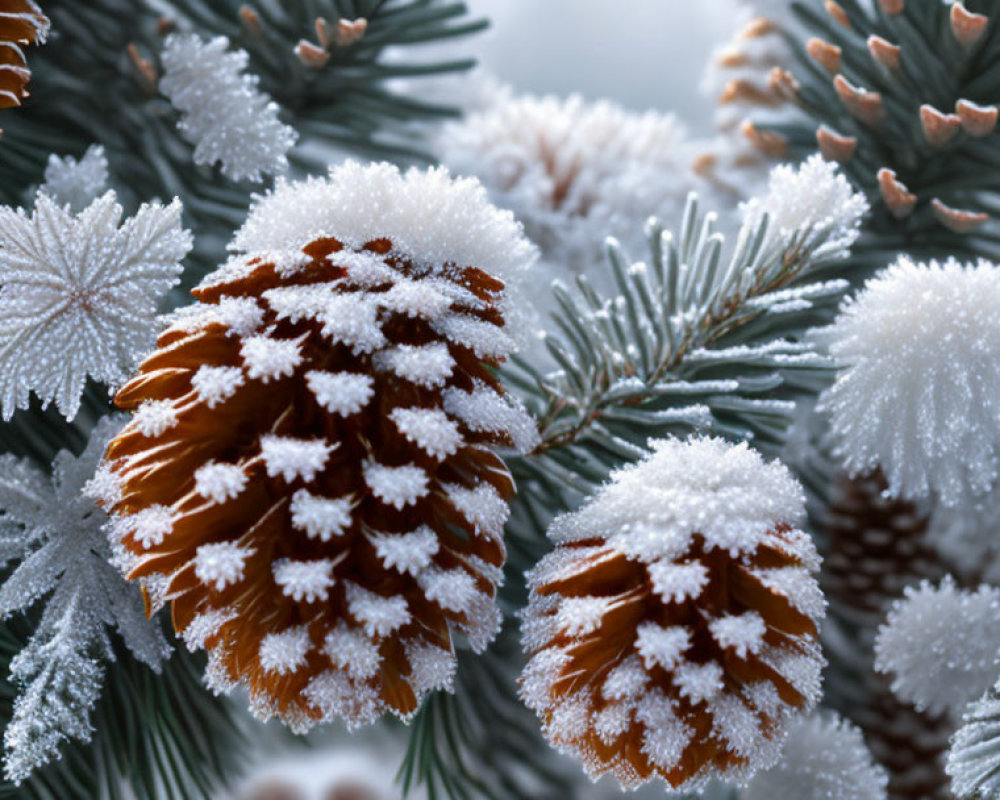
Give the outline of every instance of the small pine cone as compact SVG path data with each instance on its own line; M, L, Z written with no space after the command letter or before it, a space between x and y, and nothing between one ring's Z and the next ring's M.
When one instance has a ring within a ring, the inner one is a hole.
M592 779L609 772L628 788L658 776L675 788L695 788L712 776L739 781L776 762L790 715L818 701L822 665L817 626L824 613L824 601L814 577L820 563L810 537L795 527L804 517L803 490L780 463L767 464L744 444L734 446L717 439L657 441L649 459L622 470L579 511L556 518L549 532L557 547L529 575L531 594L523 625L523 643L531 658L522 676L522 698L540 715L546 736L556 747L581 759Z
M115 402L137 413L110 447L99 479L128 574L146 587L153 607L170 600L174 625L190 645L210 650L208 682L221 690L243 683L258 717L277 716L297 730L339 716L353 726L373 721L386 710L408 719L429 690L450 687L455 667L451 632L460 632L478 652L494 638L501 621L494 597L505 555L502 534L514 485L495 447L531 448L538 438L533 420L505 391L491 370L511 351L504 283L494 274L517 269L534 255L511 216L490 207L477 183L452 180L442 171L400 173L387 165L333 169L328 181L286 184L260 201L238 239L258 255L237 256L193 291L200 302L180 313ZM261 256L260 241L276 241L282 252ZM490 272L468 265L476 258L489 261ZM442 241L454 255L442 259Z
M21 45L41 43L45 40L49 27L49 21L33 0L0 0L0 108L7 108L20 105L23 98L27 97L26 86L30 78L30 74Z
M936 800L951 797L943 761L954 726L945 718L917 710L894 697L888 678L873 671L873 646L875 634L891 603L902 595L904 588L925 579L935 582L943 577L948 568L926 540L928 517L912 502L888 497L885 477L879 472L851 479L841 474L831 478L830 496L818 524L826 544L821 583L830 604L830 619L825 632L842 631L836 638L845 645L827 648L835 655L848 643L857 651L831 657L831 671L838 672L844 668L861 673L857 686L839 702L845 715L861 728L876 760L889 771L889 800Z

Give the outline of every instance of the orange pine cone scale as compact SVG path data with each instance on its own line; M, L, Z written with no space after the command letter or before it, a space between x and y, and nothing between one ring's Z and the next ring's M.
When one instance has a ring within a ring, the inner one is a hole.
M26 87L31 75L20 45L42 43L46 39L50 22L32 0L0 0L0 108L18 107L27 95Z

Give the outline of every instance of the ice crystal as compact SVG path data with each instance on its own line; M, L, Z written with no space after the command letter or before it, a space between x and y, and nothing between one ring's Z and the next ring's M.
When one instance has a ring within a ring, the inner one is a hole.
M121 424L108 418L97 426L84 452L77 458L65 450L56 456L51 479L28 461L0 455L0 556L4 561L21 560L0 588L0 613L4 617L36 607L44 599L44 608L27 646L11 661L11 679L18 688L12 718L6 729L4 771L7 778L19 783L38 767L57 757L60 744L67 739L89 740L92 731L89 715L102 690L105 662L114 658L110 630L115 628L135 657L158 672L170 649L156 621L147 620L140 591L126 582L109 560L112 555L103 526L108 520L85 491L106 446Z
M811 238L822 231L824 241L820 248L823 255L841 257L854 244L860 232L860 222L870 208L863 194L855 192L847 178L840 173L838 165L817 154L810 157L800 165L779 164L770 171L767 192L763 197L752 199L742 207L745 218L753 219L767 213L772 231L786 242Z
M259 78L244 73L250 58L244 50L230 51L228 38L218 36L206 42L196 35L172 35L166 41L162 57L164 72L159 88L183 115L178 128L195 145L194 160L199 165L221 164L223 174L235 181L261 181L264 174L281 174L288 169L287 154L297 140L296 131L279 120L279 107L257 88Z
M0 208L0 403L3 419L10 419L16 409L26 407L32 390L47 404L53 400L67 419L75 416L87 378L112 385L124 379L154 341L157 328L156 312L159 299L179 279L180 263L191 247L191 235L181 228L181 204L176 199L170 206L146 205L121 225L123 209L110 191L76 215L40 191L32 215L20 209Z
M295 183L280 180L273 192L257 199L246 223L237 234L231 249L248 253L297 250L320 237L333 235L357 251L369 242L384 239L392 241L394 252L422 268L439 272L450 267L472 265L506 282L508 291L517 290L519 278L527 272L537 257L534 249L525 239L511 212L493 208L477 180L452 178L445 168L401 171L388 163L363 165L350 161L331 169L328 178ZM351 269L352 275L360 277L364 261L381 270L375 281L396 278L379 260L364 252L330 257L333 263ZM359 308L358 298L347 298L343 311ZM376 308L370 308L373 321Z
M791 724L780 762L773 767L756 775L741 794L741 800L834 800L886 800L888 777L884 768L875 762L866 745L861 731L832 714L812 714Z
M54 155L50 156L45 172L45 181L40 190L61 206L68 206L71 212L79 213L107 190L109 175L107 158L103 147L94 145L88 148L83 157L78 161L71 156L61 158Z
M965 705L988 689L1000 672L1000 589L984 585L974 592L957 589L951 578L946 578L937 588L925 581L918 588L908 587L903 598L893 604L876 640L876 670L892 674L892 689L899 698L933 714L948 710L957 715Z
M835 384L824 394L820 408L829 412L838 453L850 471L860 473L882 468L893 496L913 498L934 494L947 506L962 505L989 491L996 481L1000 448L1000 285L1000 268L986 261L965 265L955 262L916 264L904 257L868 281L858 296L845 302L835 323L821 335L841 368Z
M643 224L653 214L670 220L680 216L686 196L695 184L681 126L673 117L651 112L636 115L608 101L589 103L577 94L565 99L554 97L514 96L502 93L490 107L444 126L434 145L439 159L457 173L478 176L498 205L512 210L549 261L571 263L580 269L602 257L604 236L614 235L641 250Z

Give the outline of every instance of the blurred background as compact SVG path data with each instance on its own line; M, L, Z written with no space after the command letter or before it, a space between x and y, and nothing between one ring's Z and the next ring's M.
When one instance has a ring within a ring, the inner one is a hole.
M565 95L576 92L591 100L609 98L633 111L674 111L694 137L711 133L714 101L699 89L702 71L714 47L729 40L741 5L737 0L617 0L466 0L473 13L491 19L491 30L447 51L474 54L485 71L520 92ZM250 776L225 800L398 800L400 794L393 781L404 754L399 744L376 730L350 736L332 730L328 739L304 749L275 758L272 754L259 753ZM595 786L592 798L621 798L621 790L611 783ZM665 790L658 785L648 794L663 798ZM426 796L417 791L409 797L420 800Z

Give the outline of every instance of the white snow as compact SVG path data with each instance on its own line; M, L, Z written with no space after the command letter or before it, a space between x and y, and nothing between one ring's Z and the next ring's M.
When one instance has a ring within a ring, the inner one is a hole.
M326 600L335 580L332 574L334 563L328 559L321 559L309 561L298 561L287 559L281 559L273 563L272 568L275 582L282 590L283 595L291 598L296 602L312 603Z

